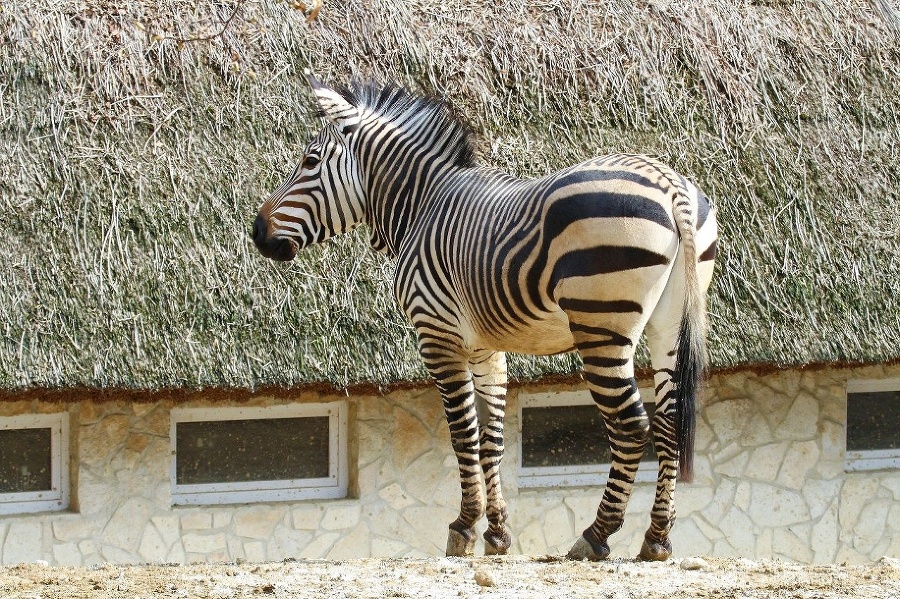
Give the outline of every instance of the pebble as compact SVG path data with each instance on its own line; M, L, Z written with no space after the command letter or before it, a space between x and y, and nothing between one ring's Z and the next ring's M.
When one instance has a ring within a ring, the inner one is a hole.
M494 587L496 584L495 580L491 573L483 569L479 569L475 571L474 579L476 583L480 586L485 587Z
M680 565L680 569L688 571L705 570L709 569L709 564L703 559L699 557L690 557L682 560Z
M48 567L49 565L49 561L40 559L33 562L34 564L35 565L43 567Z

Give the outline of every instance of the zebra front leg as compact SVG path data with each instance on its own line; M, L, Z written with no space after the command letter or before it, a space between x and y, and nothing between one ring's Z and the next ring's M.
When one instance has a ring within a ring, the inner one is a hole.
M507 505L502 494L500 469L504 451L504 425L507 387L507 370L505 352L485 352L476 354L470 359L470 363L479 411L480 431L480 464L486 488L488 529L484 533L486 555L503 555L507 553L511 544L510 532L505 524L508 516Z
M459 466L461 493L460 513L457 519L450 524L446 552L447 556L473 556L476 535L474 527L485 511L485 500L481 485L481 470L479 456L479 438L478 421L471 373L461 351L441 339L420 338L420 351L424 364L434 379L442 398L452 444Z

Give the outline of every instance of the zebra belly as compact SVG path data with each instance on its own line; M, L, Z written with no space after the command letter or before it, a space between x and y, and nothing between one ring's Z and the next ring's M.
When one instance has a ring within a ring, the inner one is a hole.
M513 333L503 335L477 334L472 346L491 350L538 355L549 355L567 352L575 350L574 340L569 328L569 322L565 313L560 309L539 320L531 321Z

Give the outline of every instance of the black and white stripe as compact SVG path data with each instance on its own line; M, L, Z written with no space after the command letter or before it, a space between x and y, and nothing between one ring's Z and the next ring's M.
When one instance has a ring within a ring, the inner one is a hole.
M486 552L505 553L510 543L500 482L506 390L506 351L547 354L576 350L583 356L585 381L606 422L613 456L609 479L595 518L569 554L573 558L603 559L609 554L607 538L620 528L645 443L652 431L660 461L657 494L641 557L664 560L672 553L668 537L673 520L676 471L689 478L693 448L694 396L704 370L705 294L712 276L717 237L714 207L692 183L657 161L644 156L620 154L593 159L540 179L525 180L475 165L470 132L443 102L412 95L397 86L359 85L335 92L310 78L325 125L310 144L300 165L263 205L254 225L254 239L264 256L292 260L297 250L364 223L369 226L372 247L396 257L395 297L418 333L420 353L442 396L461 479L462 497L459 517L449 526L448 555L472 553L477 521L487 512ZM645 332L655 374L657 410L652 424L648 419L634 380L633 354L641 334Z

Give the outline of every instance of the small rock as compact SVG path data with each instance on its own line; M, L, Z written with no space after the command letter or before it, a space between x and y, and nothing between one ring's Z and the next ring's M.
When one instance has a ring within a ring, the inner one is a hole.
M33 562L36 566L46 567L49 566L49 562L46 560L40 559Z
M709 564L703 559L699 557L690 557L682 560L680 565L680 569L688 571L705 570L709 569Z
M475 571L474 579L476 583L480 586L485 587L494 587L496 583L491 573L483 569L479 569Z

